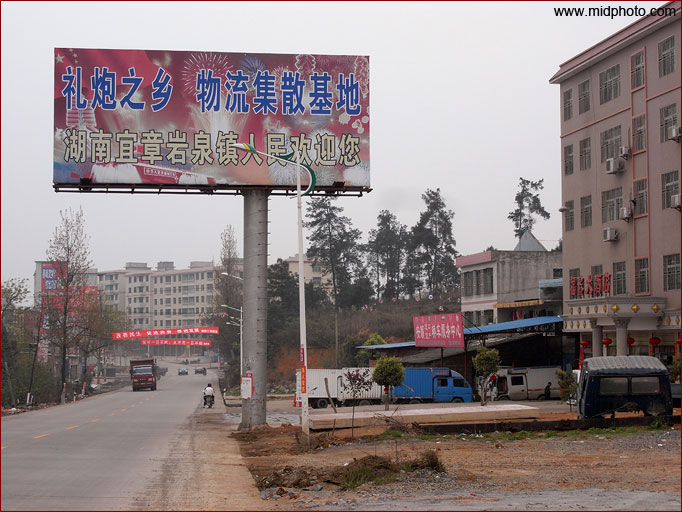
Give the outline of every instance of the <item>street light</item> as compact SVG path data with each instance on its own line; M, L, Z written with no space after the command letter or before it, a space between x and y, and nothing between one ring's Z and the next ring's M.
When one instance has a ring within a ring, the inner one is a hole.
M301 164L300 159L300 151L296 150L296 164L298 170L296 177L298 220L298 252L299 298L301 365L301 417L302 429L308 443L310 439L309 434L307 384L306 380L307 366L306 328L305 313L305 289L304 276L303 243L302 203L301 194L301 172L305 169L310 177L310 183L305 193L309 193L315 185L315 176L310 168ZM288 164L294 163L293 161L280 157L256 150L252 145L243 143L235 143L230 146L249 152L260 154Z

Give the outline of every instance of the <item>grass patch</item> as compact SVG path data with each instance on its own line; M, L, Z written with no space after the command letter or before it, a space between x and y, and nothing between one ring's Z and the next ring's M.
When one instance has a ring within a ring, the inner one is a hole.
M401 431L390 429L389 429L379 435L378 437L383 440L388 439L399 438L403 437L403 433Z

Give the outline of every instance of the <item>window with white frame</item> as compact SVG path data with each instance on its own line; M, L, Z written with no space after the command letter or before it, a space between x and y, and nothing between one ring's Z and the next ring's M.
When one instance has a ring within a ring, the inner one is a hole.
M487 268L482 270L483 274L482 276L483 282L483 294L488 295L493 293L493 268Z
M592 200L591 195L581 197L580 201L581 205L581 228L592 226Z
M606 103L620 96L620 65L616 63L616 65L599 74L600 84L600 104Z
M640 258L635 260L635 294L644 294L649 292L649 271L648 258Z
M676 170L662 174L662 205L663 209L672 207L672 196L680 193L679 184L679 172Z
M669 255L663 255L664 286L664 291L675 290L679 290L681 287L680 264L680 253Z
M602 192L602 223L605 223L617 220L619 210L622 206L622 187L618 187L618 188L605 191Z
M565 202L565 206L566 210L564 213L565 227L565 231L570 231L574 229L574 201L570 200Z
M617 157L617 152L622 143L621 134L621 127L620 125L604 131L600 135L601 157L601 163L606 162L607 159Z
M563 92L563 120L566 121L571 120L573 111L572 108L573 106L572 101L572 89L569 89Z
M674 72L674 50L675 40L674 36L671 36L658 43L659 78Z
M636 117L632 120L633 126L633 152L641 151L646 148L646 140L645 115L643 114Z
M580 169L581 171L589 169L591 166L591 138L587 137L589 138L584 139L579 142L580 160Z
M660 109L660 141L664 142L668 140L668 129L673 126L677 126L677 104L671 104Z
M573 174L574 167L573 166L573 144L564 147L564 174L567 175Z
M634 214L639 215L646 214L648 210L648 198L647 179L645 178L633 182L633 198L635 202L634 207Z
M641 51L631 56L631 89L633 90L638 88L644 85L644 76L645 78L644 69L644 53L645 52Z
M586 80L578 85L579 112L581 114L590 110L590 80Z

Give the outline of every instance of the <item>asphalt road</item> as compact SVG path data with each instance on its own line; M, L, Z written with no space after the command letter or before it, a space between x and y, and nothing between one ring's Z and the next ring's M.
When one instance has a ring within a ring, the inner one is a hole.
M208 375L194 374L191 366L189 376L177 376L177 364L163 363L170 368L167 375L160 380L157 391L134 391L129 387L73 403L2 418L1 443L2 448L1 489L1 510L129 510L134 498L140 496L159 470L159 465L169 454L170 443L190 415L200 413L202 390L210 380L217 389L217 376L209 370Z

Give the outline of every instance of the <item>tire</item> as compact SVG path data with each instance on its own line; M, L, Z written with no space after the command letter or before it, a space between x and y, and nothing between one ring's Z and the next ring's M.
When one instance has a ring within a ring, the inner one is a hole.
M371 405L371 401L369 400L363 399L358 402L358 406L366 406Z
M463 399L460 397L456 397L451 401L454 403L463 403Z
M323 409L327 408L328 404L328 401L325 399L317 399L315 403L317 409Z
M423 402L419 399L415 398L409 400L409 404L419 404Z
M155 384L151 389L151 391L156 391L157 388Z

